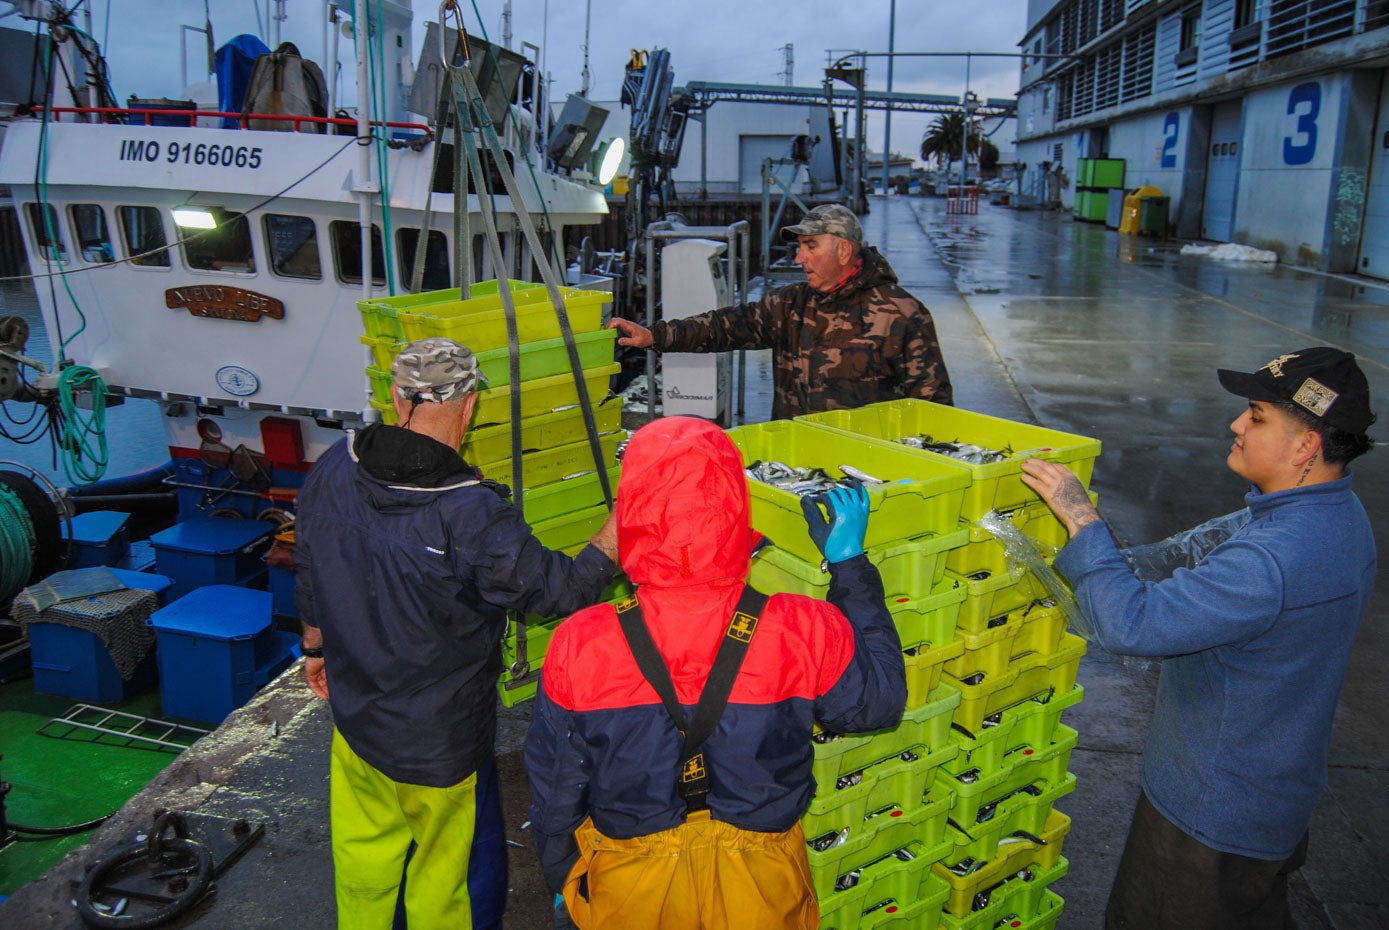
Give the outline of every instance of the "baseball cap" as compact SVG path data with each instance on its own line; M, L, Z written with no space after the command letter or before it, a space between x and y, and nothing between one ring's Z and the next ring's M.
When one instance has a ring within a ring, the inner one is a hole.
M407 397L413 400L443 403L476 390L479 384L486 384L486 379L480 369L475 355L469 348L445 337L433 337L409 343L399 352L392 363L392 372L395 383Z
M837 204L827 204L816 207L807 213L800 224L785 227L780 231L784 240L794 240L801 236L810 236L829 234L843 238L857 244L862 244L863 240L862 228L855 214L843 205Z
M1364 434L1374 420L1370 405L1368 381L1352 354L1328 347L1313 347L1275 358L1253 373L1219 369L1217 373L1221 385L1229 392L1253 400L1292 404L1344 431L1355 434Z

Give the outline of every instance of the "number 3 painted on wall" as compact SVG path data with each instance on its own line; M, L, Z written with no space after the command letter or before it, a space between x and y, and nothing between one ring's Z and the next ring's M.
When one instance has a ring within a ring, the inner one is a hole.
M1161 151L1160 168L1175 168L1177 163L1176 149L1179 137L1180 119L1179 115L1175 113L1168 113L1165 119L1163 129L1164 143Z
M1283 137L1283 163L1292 166L1309 164L1314 157L1317 144L1317 127L1316 122L1321 102L1321 85L1314 81L1296 86L1289 92L1287 114L1297 116L1294 134Z

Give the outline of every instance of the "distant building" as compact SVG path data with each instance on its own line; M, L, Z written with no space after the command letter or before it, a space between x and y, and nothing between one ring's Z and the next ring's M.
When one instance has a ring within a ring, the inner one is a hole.
M1367 0L1030 0L1018 104L1017 159L1025 164L1024 191L1044 192L1043 162L1060 165L1068 182L1061 191L1063 205L1072 204L1077 158L1108 157L1126 160L1125 189L1153 184L1171 197L1170 221L1177 236L1239 242L1276 251L1282 260L1333 272L1358 272L1389 279L1389 84L1384 66L1389 59L1389 1Z

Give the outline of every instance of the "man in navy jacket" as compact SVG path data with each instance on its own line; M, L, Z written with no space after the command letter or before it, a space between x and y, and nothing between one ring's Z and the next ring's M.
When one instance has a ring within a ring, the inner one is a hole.
M1248 400L1248 407L1230 426L1236 437L1226 461L1231 470L1250 482L1247 521L1196 564L1153 583L1137 578L1077 480L1061 466L1029 459L1026 479L1065 524L1072 538L1055 560L1104 647L1118 654L1164 657L1152 725L1145 746L1140 798L1107 907L1106 927L1152 930L1231 930L1293 927L1287 904L1287 876L1304 861L1311 812L1325 784L1332 721L1354 641L1369 602L1376 571L1376 551L1367 514L1352 489L1348 462L1372 448L1368 382L1351 355L1330 348L1310 348L1276 358L1254 373L1219 370L1221 386Z
M505 841L494 761L496 690L507 609L561 615L593 603L614 575L616 554L615 523L611 520L575 558L544 548L505 496L505 489L484 480L458 455L482 378L472 351L450 340L435 337L405 346L393 363L393 399L400 426L372 425L334 445L314 466L300 494L296 526L297 604L304 626L305 673L314 692L331 703L335 725L331 763L331 820L339 928L390 928L400 898L410 926L499 927L507 889Z

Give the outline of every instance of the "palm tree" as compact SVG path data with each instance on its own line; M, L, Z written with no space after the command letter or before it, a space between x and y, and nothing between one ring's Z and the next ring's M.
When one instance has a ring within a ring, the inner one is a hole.
M957 111L938 115L928 129L921 143L921 157L928 162L934 158L947 165L962 153L961 140L964 133L965 118L962 112ZM977 154L979 149L979 126L977 121L971 121L969 129L969 145L971 154Z

